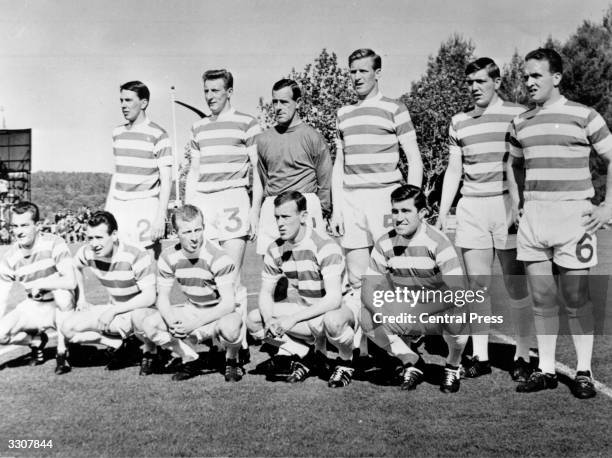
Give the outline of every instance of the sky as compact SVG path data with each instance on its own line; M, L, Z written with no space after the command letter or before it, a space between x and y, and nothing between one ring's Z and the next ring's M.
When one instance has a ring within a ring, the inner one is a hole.
M205 109L200 75L207 69L226 68L234 74L233 107L256 116L259 97L269 100L272 84L295 68L299 70L314 60L323 48L336 53L344 67L352 50L369 46L383 57L382 92L389 97L400 97L425 70L428 56L436 53L441 43L455 32L473 41L476 55L493 57L500 65L509 61L515 48L521 55L541 45L549 35L565 41L585 19L599 22L612 0L522 0L504 1L482 0L243 0L19 0L0 0L0 105L7 129L33 128L33 170L112 172L113 164L111 129L123 122L119 102L119 84L138 78L150 87L152 95L148 111L150 118L167 129L181 153L197 116L184 108L176 108L176 131L172 119L171 86L175 86L177 99Z

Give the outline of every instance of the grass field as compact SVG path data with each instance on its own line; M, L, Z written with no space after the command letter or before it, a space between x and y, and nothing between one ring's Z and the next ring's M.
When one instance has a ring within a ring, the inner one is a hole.
M248 374L240 383L226 384L221 374L212 372L182 383L171 382L169 374L139 378L137 366L111 373L106 371L101 353L90 348L90 359L81 356L72 373L59 377L53 375L54 360L36 368L25 366L18 362L0 372L1 395L0 400L0 456L296 456L405 456L610 456L612 452L611 417L612 399L601 393L592 400L580 401L571 396L564 377L558 389L536 394L518 394L506 371L514 350L508 345L491 344L490 351L494 368L493 375L473 380L463 380L460 392L455 395L441 394L433 378L413 392L402 392L396 387L378 383L376 370L369 371L343 390L328 389L324 380L312 378L297 386L268 381L261 375ZM612 337L596 336L593 367L597 380L612 387ZM250 294L250 306L255 306L255 295L258 290L261 263L250 246L245 267L245 278ZM600 237L598 273L612 273L612 232ZM53 448L20 450L7 448L11 439L53 440ZM558 348L558 360L572 367L575 359L570 339L562 336ZM254 347L247 372L269 357ZM87 296L93 301L102 301L105 293L97 285ZM11 301L16 302L23 292L15 288ZM428 362L441 362L440 356L429 355ZM89 277L86 282L93 287L96 283Z

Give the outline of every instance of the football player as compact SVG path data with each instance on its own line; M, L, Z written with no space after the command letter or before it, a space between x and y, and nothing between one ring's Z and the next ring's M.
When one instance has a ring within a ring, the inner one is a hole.
M319 231L325 231L324 218L328 218L331 213L330 189L332 164L328 147L324 138L319 132L307 124L299 117L298 110L302 96L300 87L293 79L281 79L272 86L272 105L277 124L265 131L256 138L259 159L258 163L265 199L261 208L257 240L257 253L263 255L272 242L278 238L278 230L274 217L274 198L281 193L292 190L299 191L306 197L308 210L310 217L309 223Z
M516 229L513 216L519 209L513 208L506 177L506 136L510 121L525 110L523 106L502 100L497 93L501 84L501 75L498 67L492 59L483 57L468 64L465 71L466 79L474 104L472 109L453 116L449 129L449 160L444 179L437 228L446 229L446 220L463 175L462 196L457 205L457 222L455 245L461 248L466 270L474 288L488 292L485 302L471 304L472 311L484 315L491 313L491 299L488 293L492 271L492 264L496 253L500 262L509 299L511 315L516 331L516 348L511 376L514 380L524 382L530 376L529 347L532 337L533 321L531 305L522 263L516 260ZM488 351L489 325L482 323L472 323L473 357L463 362L466 377L477 377L491 372Z
M448 324L424 323L419 319L416 325L408 322L389 327L374 316L377 312L384 313L373 302L377 279L388 276L390 280L389 288L397 287L425 291L465 290L465 281L460 261L451 242L443 233L423 221L427 213L425 194L418 187L403 184L391 193L393 229L379 239L373 249L362 296L365 305L362 320L363 332L381 348L402 361L401 390L413 390L423 381L425 364L421 356L410 348L410 336L423 333L441 333L448 346L449 351L440 388L445 393L456 393L460 387L460 361L467 339L461 320L453 320L451 316L460 310L452 303L444 303L439 300L429 302L390 304L392 308L387 310L387 314L407 313L420 317L421 312L431 314L442 313L450 317Z
M122 113L127 122L113 130L113 148L115 159L115 168L106 202L105 209L116 217L119 227L119 238L128 244L145 248L151 248L155 255L159 254L161 246L158 241L164 236L167 211L172 179L171 177L172 153L168 136L164 129L149 119L146 114L150 99L150 91L141 81L130 81L120 86L120 98Z
M181 357L182 361L172 379L178 382L199 375L199 363L195 345L204 341L212 340L215 345L224 348L226 353L225 381L236 382L242 379L244 371L239 362L238 353L246 335L243 313L237 305L234 294L234 284L237 271L233 259L219 245L206 239L203 214L196 206L186 205L173 212L172 221L180 242L163 250L158 263L158 288L157 311L151 311L138 327L150 342L173 351ZM153 371L155 355L145 352L141 372L144 376ZM186 298L185 302L172 304L170 296L175 280Z
M57 329L58 333L55 374L63 374L72 370L68 362L66 344L61 328L66 316L74 307L76 281L70 253L66 243L56 235L40 233L38 229L39 209L35 204L23 200L12 208L11 225L12 233L16 240L0 261L0 344L31 345L31 364L38 365L44 362L43 350L48 340L45 330L51 328ZM13 282L20 282L26 290L27 298L7 313L7 303Z
M562 57L553 49L541 48L527 54L525 58L524 80L535 107L516 117L510 127L509 151L512 158L512 167L518 188L515 205L522 209L517 240L518 259L524 261L534 302L535 327L539 353L539 367L528 380L517 387L518 392L532 392L556 388L558 384L555 368L556 341L559 330L559 306L557 293L561 296L567 310L569 326L577 356L577 372L570 389L575 396L584 399L596 396L591 370L594 320L588 288L589 269L597 264L597 240L596 231L612 218L612 136L603 118L593 109L567 99L560 92L563 69ZM589 199L595 196L588 164L591 148L606 161L608 170L605 201L597 207Z
M131 357L125 339L133 333L133 321L144 308L152 307L155 303L155 279L153 259L149 251L125 243L119 239L117 222L112 214L106 211L98 211L93 213L87 224L87 243L78 250L74 257L77 270L77 279L79 287L79 296L77 302L77 310L70 313L63 324L62 330L71 343L99 343L113 350L106 369L113 370L125 367ZM101 305L91 305L86 300L83 276L83 270L88 266L108 293L109 303Z
M233 92L233 75L225 69L206 71L203 75L204 97L212 114L195 123L191 129L191 162L186 181L185 202L199 207L204 216L205 238L219 243L233 260L236 268L236 299L241 305L241 310L246 313L247 299L247 289L242 285L241 272L247 238L255 239L257 228L262 189L257 169L257 149L254 137L262 131L254 116L239 112L231 106L231 99ZM249 169L253 167L253 204L252 209L246 187L249 183ZM247 348L245 340L243 348Z
M337 129L336 156L332 174L333 213L330 222L331 235L341 236L341 244L345 252L349 284L359 297L362 277L367 270L370 252L375 241L385 233L391 225L390 193L402 182L402 175L399 168L400 147L409 165L407 181L410 185L421 186L423 173L423 165L416 139L416 134L408 110L403 103L383 96L379 89L379 79L381 75L381 57L370 49L358 49L351 54L348 59L351 82L358 98L357 103L342 107L337 114Z
M307 224L308 215L305 196L297 191L287 191L274 198L274 213L280 237L270 245L264 258L264 269L262 273L262 283L259 299L259 308L250 312L247 321L251 334L257 339L264 339L279 346L276 367L283 367L282 359L290 363L290 374L286 381L292 383L301 382L309 376L312 370L323 358L325 338L338 348L339 356L334 363L334 369L328 381L329 387L344 387L351 382L354 370L352 362L355 335L359 322L359 298L353 293L348 294L344 280L345 262L339 246L327 234L320 234ZM294 303L274 301L274 290L278 281L283 276L287 278L292 289L298 295Z

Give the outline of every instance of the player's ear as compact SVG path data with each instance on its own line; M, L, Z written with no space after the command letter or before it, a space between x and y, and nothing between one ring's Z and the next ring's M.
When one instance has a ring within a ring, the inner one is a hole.
M148 107L149 101L148 99L141 99L140 103L141 105L141 109L144 110Z
M116 243L118 240L118 231L116 230L110 234L111 238L113 241L113 243Z
M305 224L306 224L308 217L308 212L307 210L303 210L305 211L300 212L300 223Z
M425 207L418 211L418 215L421 220L425 219L429 214L429 209L426 207Z

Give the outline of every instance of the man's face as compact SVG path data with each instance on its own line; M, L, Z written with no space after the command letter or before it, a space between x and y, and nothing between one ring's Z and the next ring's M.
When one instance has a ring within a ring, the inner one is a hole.
M283 125L289 125L292 121L295 115L298 103L292 99L292 90L287 86L276 91L272 91L272 103L277 123Z
M369 57L364 57L366 58L359 59L352 62L349 69L351 81L355 90L360 98L365 98L373 91L377 88L377 83L380 73L380 69L374 70L373 65L373 58Z
M204 81L204 94L206 102L213 115L217 115L220 114L229 102L234 89L226 89L225 84L223 79L214 79Z
M202 246L204 239L204 228L202 218L198 215L196 218L190 221L184 221L179 218L176 222L177 226L177 233L181 247L186 254L197 254Z
M300 229L306 220L306 211L298 212L296 201L289 201L278 207L275 207L274 213L281 240L294 240L299 233Z
M426 210L424 209L420 211L415 207L414 200L412 198L399 202L392 202L392 219L395 230L399 235L406 236L412 236L418 229Z
M36 238L37 230L37 225L33 220L32 214L28 211L24 213L20 214L13 213L10 227L15 238L18 244L21 248L30 248L33 244Z
M87 230L87 242L96 257L105 258L112 256L114 244L116 240L116 231L109 235L108 230L108 226L104 223L94 227L88 225Z
M553 96L555 88L558 87L562 76L558 73L551 73L548 60L542 60L530 59L525 63L524 78L529 94L532 100L539 105L546 103Z
M125 119L130 123L134 123L143 112L144 115L144 111L148 104L148 100L139 98L136 92L128 90L122 90L120 94L120 100L122 112Z
M470 74L466 77L466 81L469 87L471 95L474 101L475 105L481 108L487 108L500 86L501 82L501 78L496 78L494 79L490 77L486 69L482 69Z

